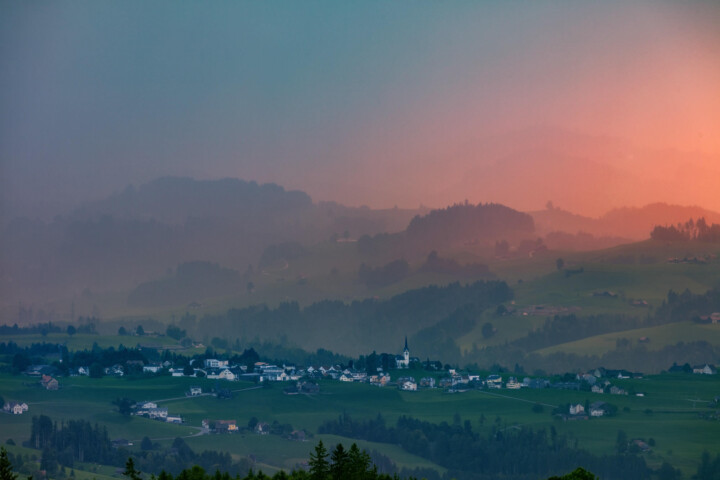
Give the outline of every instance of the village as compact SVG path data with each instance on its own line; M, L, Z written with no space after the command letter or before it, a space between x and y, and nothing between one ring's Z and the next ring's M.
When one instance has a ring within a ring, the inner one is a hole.
M271 383L287 383L281 392L286 395L311 395L320 394L320 381L334 381L346 383L362 383L381 388L396 388L407 393L440 388L452 395L474 390L487 390L550 389L587 392L599 395L624 395L645 396L644 392L630 391L612 382L618 380L643 377L642 373L601 368L580 374L569 374L549 378L493 373L486 376L452 368L444 368L440 362L422 362L416 357L411 357L406 338L402 354L391 356L394 363L386 372L381 366L371 373L348 366L334 365L311 365L303 367L287 364L277 365L259 361L251 365L234 365L222 358L193 359L187 367L175 368L170 361L145 364L141 361L130 361L131 365L115 365L102 369L105 376L123 377L129 368L147 375L169 375L173 377L205 378L216 381L214 388L204 391L201 386L192 386L184 393L188 397L211 396L219 398L232 398L234 392L229 388L221 387L219 382L249 382L258 388ZM615 414L617 408L609 402L599 400L592 402L566 404L554 409L553 414L565 420L586 420ZM178 424L186 423L183 418L158 405L157 401L146 400L133 403L130 414L164 422ZM33 365L24 372L28 377L39 377L36 386L51 391L61 388L60 382L52 376L53 367L45 365ZM202 433L233 433L241 431L235 420L207 420L202 421ZM255 433L262 434L281 432L289 438L304 440L306 433L254 421L251 428ZM694 365L674 365L668 369L669 373L689 373L714 376L718 371L712 364ZM2 412L17 415L26 413L30 408L26 402L8 401L3 406ZM78 367L71 375L90 376L90 368Z

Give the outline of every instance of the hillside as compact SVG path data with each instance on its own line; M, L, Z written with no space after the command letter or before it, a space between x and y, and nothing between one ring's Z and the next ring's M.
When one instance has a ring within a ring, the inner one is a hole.
M212 262L244 272L250 264L257 265L264 250L271 245L292 241L310 245L329 239L351 240L362 235L403 230L419 210L353 208L330 202L313 203L307 194L297 191L288 191L275 184L260 185L236 179L202 181L167 176L136 188L130 187L101 201L87 204L49 223L20 218L11 221L3 231L1 256L3 301L11 305L21 301L32 301L74 296L87 289L98 291L126 290L150 279L156 279L183 262L200 260Z

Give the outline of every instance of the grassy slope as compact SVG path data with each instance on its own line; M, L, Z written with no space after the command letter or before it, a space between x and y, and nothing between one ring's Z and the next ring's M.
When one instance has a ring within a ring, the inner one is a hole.
M389 388L381 389L364 385L323 382L320 395L283 396L279 383L268 388L238 391L232 400L219 400L213 397L185 398L182 393L191 384L201 383L207 389L214 381L164 378L130 380L74 378L62 379L63 390L48 392L27 384L26 377L0 377L3 396L9 400L24 400L30 404L30 413L20 416L0 415L0 442L12 437L17 442L29 437L31 415L46 414L56 418L81 418L107 425L111 438L124 437L138 442L145 434L166 444L176 437L195 434L202 419L236 419L242 426L253 416L267 422L291 423L294 428L315 432L320 424L345 412L358 419L375 417L380 412L391 426L400 415L409 415L433 422L452 421L455 413L471 421L474 429L487 433L496 420L502 428L521 424L543 429L552 426L578 440L580 446L599 454L612 453L618 429L625 430L629 437L655 438L657 445L647 461L656 466L666 460L690 473L695 469L702 450L720 451L720 427L717 421L702 420L698 414L710 410L703 404L695 404L687 399L711 400L720 390L720 380L716 377L666 375L644 379L613 382L646 393L646 397L600 395L583 392L544 390L469 392L462 394L447 394L440 391L403 392ZM224 450L239 456L254 454L260 463L289 469L306 457L314 443L293 442L273 436L260 437L246 434L228 437L212 436L190 437L185 440L196 450L211 449ZM619 416L582 422L562 422L552 419L548 405L543 413L532 413L531 408L535 402L552 405L586 401L606 400L619 406ZM111 400L118 396L154 400L178 398L159 403L187 419L187 426L170 425L140 418L123 418L113 411ZM432 466L429 462L402 451L396 446L359 442L365 449L375 449L389 456L401 466ZM241 383L223 384L239 390L251 385ZM320 436L330 444L340 439L330 436Z
M615 348L617 340L624 337L636 343L641 337L646 337L650 340L646 345L649 350L658 350L667 345L671 345L680 342L688 342L702 340L715 344L720 344L720 324L697 324L690 321L671 324L600 335L586 338L578 341L564 343L537 351L544 354L560 352L593 355L600 355Z

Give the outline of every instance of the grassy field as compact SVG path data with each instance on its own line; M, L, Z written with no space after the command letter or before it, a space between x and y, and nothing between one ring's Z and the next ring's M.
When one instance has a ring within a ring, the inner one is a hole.
M236 391L233 399L222 400L210 396L190 398L183 395L191 383L211 388L215 381L164 377L132 380L111 378L95 379L75 377L61 379L62 390L54 392L42 390L26 377L12 377L4 375L0 377L0 392L6 400L27 401L30 407L28 414L17 416L0 414L0 442L12 438L18 444L29 437L32 415L46 414L55 419L81 418L107 426L111 438L127 438L138 443L146 435L166 445L180 435L196 450L213 449L227 451L236 456L253 455L268 468L290 468L306 458L317 438L322 438L330 444L341 440L348 444L350 440L318 435L308 442L295 442L271 435L195 436L203 419L233 419L243 426L253 417L265 422L291 423L294 428L316 432L319 425L346 412L356 419L373 418L380 413L391 426L400 415L408 415L433 422L452 422L455 414L472 422L473 429L488 433L493 425L503 428L525 425L535 428L554 428L578 441L579 446L598 454L612 453L618 430L624 430L630 438L653 438L657 444L646 460L655 467L666 460L689 474L693 474L702 451L720 452L720 421L702 419L701 414L712 412L706 404L720 393L720 378L694 375L668 375L612 382L634 391L646 393L644 397L620 396L553 390L520 390L472 391L460 394L448 394L439 390L403 392L393 388L378 388L365 385L323 381L319 395L283 395L281 383L252 390L253 384L239 383L222 383ZM124 418L114 411L112 400L120 396L141 400L154 400L174 414L183 415L186 425L172 425L136 417ZM550 415L553 405L600 400L617 405L619 414L615 417L573 422L558 421ZM358 442L364 448L377 450L393 459L398 465L439 467L405 452L396 446ZM532 412L534 403L545 404L543 413Z
M645 344L648 350L658 350L668 345L673 345L679 342L689 342L703 340L715 345L720 344L720 324L699 324L692 322L681 322L671 324L599 335L572 342L560 344L537 351L538 353L547 354L560 352L573 353L580 355L600 355L616 347L616 341L623 338L628 339L635 343L641 338L645 337L650 340Z

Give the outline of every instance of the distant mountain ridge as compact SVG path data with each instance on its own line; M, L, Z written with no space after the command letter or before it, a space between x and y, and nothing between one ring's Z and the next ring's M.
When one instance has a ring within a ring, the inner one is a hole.
M529 212L534 219L539 233L545 235L551 232L560 231L573 234L580 232L588 233L597 236L610 236L624 238L630 240L641 240L649 238L653 227L657 225L672 225L685 222L690 219L704 218L709 222L720 223L720 213L696 206L673 205L658 202L639 207L626 207L613 209L598 218L585 217L550 205L544 210Z

